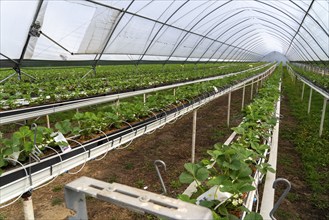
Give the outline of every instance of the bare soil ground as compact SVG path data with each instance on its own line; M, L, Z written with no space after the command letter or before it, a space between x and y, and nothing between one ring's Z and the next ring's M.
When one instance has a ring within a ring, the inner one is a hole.
M75 213L65 208L64 197L64 185L82 176L86 176L108 182L116 182L139 188L147 187L147 190L158 193L162 193L162 188L154 167L153 162L158 159L162 160L166 163L167 169L166 173L160 169L170 197L176 198L178 194L183 192L186 186L179 183L178 177L184 169L183 164L191 161L192 117L191 113L176 121L174 124L167 125L160 130L156 130L154 133L138 138L126 149L110 151L106 157L100 161L92 161L88 162L82 171L75 175L65 174L61 175L54 181L50 184L33 192L33 200L35 215L36 219L64 219ZM196 160L197 161L207 156L206 151L212 147L216 142L224 142L231 133L231 130L226 126L228 96L226 95L206 105L198 110L197 117ZM147 219L152 217L150 216L137 214L106 202L87 197L87 206L89 219ZM232 92L231 122L231 126L235 126L239 124L242 118L241 109L241 102L242 90ZM14 204L1 210L2 215L7 219L24 219L23 212L22 202L19 201ZM250 88L246 88L246 102L249 101L250 93Z
M153 162L158 159L163 160L167 166L167 172L161 170L168 192L168 196L175 198L178 194L183 192L186 186L179 183L178 177L184 169L183 165L191 159L192 112L174 123L152 133L137 139L127 149L110 151L102 161L89 161L82 171L75 175L63 174L50 184L33 192L33 198L34 210L36 219L54 220L61 219L66 219L71 215L75 215L72 211L65 208L64 197L64 185L82 176L86 176L109 182L116 182L139 188L147 187L148 191L162 193L161 185L155 171ZM286 131L293 129L296 122L290 113L284 97L281 112L284 116L279 127L285 132L280 131L280 135L277 177L287 178L292 184L291 192L276 214L277 220L294 219L325 219L307 202L311 196L311 192L304 181L302 164ZM207 155L206 150L211 148L216 142L224 142L232 131L226 126L227 108L227 96L223 96L198 110L197 125L196 156L197 161ZM88 215L89 219L101 220L108 219L152 219L152 216L138 214L108 203L88 197L87 202ZM239 124L242 118L240 111L242 91L232 92L231 127ZM17 202L6 208L0 210L0 215L6 219L24 219L22 201ZM247 102L250 96L250 88L246 89ZM277 197L283 191L278 186Z

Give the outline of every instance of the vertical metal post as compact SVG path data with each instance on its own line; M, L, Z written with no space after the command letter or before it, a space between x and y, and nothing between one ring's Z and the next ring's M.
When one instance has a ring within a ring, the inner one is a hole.
M253 79L251 82L251 95L250 100L254 99L253 98Z
M303 100L305 88L305 83L303 82L302 92L301 96L301 100Z
M228 103L227 118L227 125L229 128L230 124L230 115L231 101L231 90L228 95Z
M146 94L144 92L143 97L143 103L146 104Z
M176 96L176 88L174 88L173 91L173 95Z
M50 128L50 122L49 115L46 115L47 127L48 128Z
M328 101L325 97L324 100L323 104L322 113L320 127L319 136L321 137L323 132L323 128L325 116L326 110L327 101Z
M312 97L312 93L313 89L311 87L310 89L309 101L308 106L308 115L310 112L311 105Z
M24 218L26 220L34 220L34 211L33 207L32 194L30 190L22 195L23 202Z
M256 95L258 93L259 85L259 78L257 78L256 89Z
M241 110L243 110L245 99L245 89L246 87L244 83L243 87L242 98L242 103Z
M193 113L193 118L192 133L192 149L191 162L194 163L195 161L195 153L196 137L196 126L197 114L197 110L194 110Z

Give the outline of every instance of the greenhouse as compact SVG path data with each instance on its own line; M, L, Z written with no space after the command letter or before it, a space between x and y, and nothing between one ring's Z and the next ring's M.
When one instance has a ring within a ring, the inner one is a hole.
M0 220L23 219L211 219L219 220L329 219L329 59L329 0L63 0L0 0Z

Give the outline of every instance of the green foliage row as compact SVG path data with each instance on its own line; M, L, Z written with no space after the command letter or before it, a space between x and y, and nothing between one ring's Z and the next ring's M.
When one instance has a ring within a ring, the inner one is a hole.
M279 81L283 70L281 65L259 91L253 103L245 107L245 115L243 121L238 127L232 128L237 134L238 138L228 145L218 143L214 145L214 149L206 151L211 158L202 159L198 164L188 163L185 164L185 171L179 176L180 182L189 184L195 181L197 185L197 196L205 192L211 188L216 187L218 191L231 193L232 197L224 201L220 201L214 194L213 200L204 200L200 201L200 205L207 207L213 210L214 219L228 220L229 219L239 219L230 213L230 211L245 211L249 212L243 205L243 199L246 193L255 189L252 184L254 180L251 176L254 170L258 170L264 174L268 171L274 172L274 170L267 162L260 162L269 146L266 144L266 140L271 136L271 132L277 121L275 114L275 105L280 95L279 86ZM185 195L181 195L180 199L194 203L197 202L192 194L191 198ZM245 219L261 219L260 215L256 213L250 212Z
M174 66L169 65L165 70L161 71L162 65L148 65L138 68L133 71L130 66L116 66L112 67L106 66L98 67L96 76L90 75L82 79L82 72L87 70L79 68L44 70L32 69L30 74L35 76L38 79L34 81L26 80L18 81L14 79L8 81L0 85L0 109L14 109L22 105L16 100L22 100L26 101L24 105L37 105L81 98L104 94L108 94L126 91L152 87L184 81L188 81L213 76L222 75L233 72L238 72L264 63L233 63L229 64L211 64L204 68L191 69L191 65L183 66L174 65ZM4 78L6 74L2 72L0 78Z
M286 70L285 69L284 86L284 93L287 98L292 114L298 122L295 129L293 131L289 131L284 135L289 135L289 140L293 142L301 158L304 168L303 170L306 175L306 180L312 190L312 203L317 207L326 211L329 209L329 136L328 123L329 109L327 105L326 117L323 134L319 138L319 130L323 101L323 97L317 93L313 93L312 100L311 110L310 114L307 114L308 104L307 100L301 100L301 83L294 84L290 79ZM305 87L305 94L309 94L309 88Z
M325 75L323 76L320 74L305 70L302 69L302 68L292 65L290 65L291 68L298 73L306 78L310 81L314 83L316 85L323 88L324 89L328 91L329 91L329 76Z
M0 138L0 168L4 167L8 164L8 160L14 152L20 152L19 160L25 161L28 156L35 151L36 146L42 152L47 146L55 147L59 144L54 141L57 132L59 131L67 137L72 136L82 136L84 140L91 137L95 134L100 134L104 131L122 127L128 123L140 120L149 116L153 116L153 112L160 112L164 109L169 108L173 108L181 103L192 99L201 94L213 91L214 86L222 88L232 85L243 79L254 75L259 72L248 72L241 74L221 79L177 88L175 96L171 91L165 91L156 93L148 96L146 103L143 103L142 97L135 97L129 102L122 101L118 105L114 104L106 107L96 112L78 112L71 118L58 121L55 125L55 129L49 129L38 125L36 132L27 126L20 127L18 131L14 132L10 139ZM60 143L61 147L66 144Z

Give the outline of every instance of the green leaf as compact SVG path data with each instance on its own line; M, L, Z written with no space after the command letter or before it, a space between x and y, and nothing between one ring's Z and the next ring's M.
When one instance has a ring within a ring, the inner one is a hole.
M59 122L58 122L55 124L55 128L59 130L63 135L64 133L64 135L69 133L72 130L71 123L67 118L66 120Z
M27 152L31 152L31 151L33 147L33 146L32 142L25 142L23 146L25 151Z
M191 163L187 163L185 164L184 165L185 169L191 174L195 176L196 172L198 168L197 164Z
M230 214L228 214L228 219L231 220L240 220L237 216Z
M1 159L2 155L0 155L0 167L5 166L6 165L6 161L2 158ZM1 169L0 168L0 170L1 170Z
M207 179L209 175L209 171L204 167L202 167L198 169L195 176L197 180L201 181L200 182L205 180Z
M252 191L256 189L254 186L247 184L249 185L245 185L239 188L239 190L241 193L246 192Z
M233 160L231 161L233 162L229 163L225 161L223 164L223 166L233 170L239 170L241 165L241 162L238 160Z
M11 148L7 148L3 151L3 155L5 156L8 156L12 154L13 154L13 149Z
M258 213L252 212L248 213L245 217L244 220L263 220L262 216Z
M190 174L186 172L183 172L179 177L179 179L181 183L185 183L189 184L193 182L195 180L194 177Z
M184 194L180 194L178 195L178 199L180 199L180 200L194 204L196 204L196 199L191 199L188 195Z
M208 208L212 208L215 204L215 202L213 199L212 201L202 200L201 202L200 200L200 205Z
M228 213L227 208L224 206L219 206L218 209L217 209L220 214L226 216Z
M225 185L223 184L227 181L229 181L227 176L223 175L219 175L221 176L217 176L209 180L207 184L210 186L219 185Z

